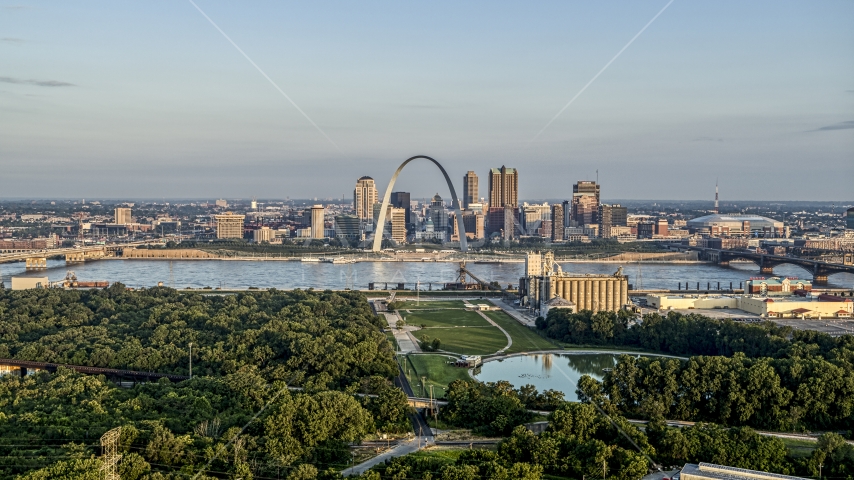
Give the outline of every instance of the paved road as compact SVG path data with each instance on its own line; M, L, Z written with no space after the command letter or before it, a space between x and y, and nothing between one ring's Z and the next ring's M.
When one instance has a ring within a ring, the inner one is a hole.
M377 456L367 461L344 470L340 473L344 476L359 475L373 467L392 458L409 454L417 451L425 445L422 439L417 437L414 439L405 443L401 443Z
M432 431L420 413L412 411L409 415L415 434L415 438L409 441L400 443L393 448L367 461L349 468L341 472L342 476L347 476L360 474L381 463L388 459L406 455L417 451L427 446L435 443ZM408 397L413 397L415 396L401 367L399 365L399 374L394 380L395 385L399 387L405 392Z
M497 306L501 308L506 313L524 325L530 327L536 327L535 321L536 319L525 314L516 309L513 305L509 304L502 299L494 299L488 299Z

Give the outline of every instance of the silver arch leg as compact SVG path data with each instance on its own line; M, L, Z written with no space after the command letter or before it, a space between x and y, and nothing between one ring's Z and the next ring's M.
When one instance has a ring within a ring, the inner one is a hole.
M467 252L467 240L459 201L452 183L445 169L434 159L430 157L422 155L418 155L410 158L403 162L398 168L391 179L384 196L376 228L372 251L377 252L381 250L382 240L385 223L386 212L390 202L390 197L395 183L398 176L404 167L413 160L421 158L429 160L439 168L445 178L451 193L454 211L455 210L458 229L460 236L460 247L462 252Z

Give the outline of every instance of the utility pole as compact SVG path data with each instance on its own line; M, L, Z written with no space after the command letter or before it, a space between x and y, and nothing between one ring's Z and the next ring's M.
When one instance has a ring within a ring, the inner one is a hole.
M430 385L430 399L431 409L433 410L434 420L434 421L437 420L436 410L436 406L434 401L434 397L433 390L434 385Z
M189 374L191 380L192 378L192 343L193 342L189 343Z

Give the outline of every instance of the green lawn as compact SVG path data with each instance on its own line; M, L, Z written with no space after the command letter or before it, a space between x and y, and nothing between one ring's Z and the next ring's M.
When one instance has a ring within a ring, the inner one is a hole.
M781 438L781 439L789 451L792 457L806 457L810 456L817 446L817 442L812 442L812 441L789 438Z
M419 302L411 300L403 301L403 305L398 310L413 309L464 309L465 302L461 300L451 300L429 301L421 301Z
M558 349L558 346L541 336L529 328L521 324L503 311L489 311L484 313L509 333L513 339L513 344L507 353L514 353L530 351Z
M448 385L455 380L473 381L467 372L467 368L456 367L448 363L456 360L457 358L439 354L408 355L405 370L414 393L419 396L425 393L429 396L429 386L433 384L433 393L436 398L444 398ZM426 377L427 390L421 390L421 376Z
M455 353L489 355L495 353L506 345L506 338L503 333L493 327L477 312L462 309L463 301L423 301L418 309L402 308L398 311L408 325L417 326L425 325L423 329L412 333L421 341L426 337L437 338L441 341L441 349ZM507 353L555 349L559 347L514 319L502 311L483 312L509 333L513 340L513 344ZM473 303L490 304L487 300L473 300ZM479 328L462 328L464 327L481 327Z
M425 337L438 338L441 343L439 349L460 354L483 355L490 355L507 346L507 339L501 331L484 321L485 327L434 328L423 329L412 332L416 338L423 341Z
M442 309L444 310L426 311L413 310L410 314L404 310L399 310L400 314L408 325L417 326L426 325L427 328L434 327L454 327L467 326L488 327L491 325L476 312L459 309Z

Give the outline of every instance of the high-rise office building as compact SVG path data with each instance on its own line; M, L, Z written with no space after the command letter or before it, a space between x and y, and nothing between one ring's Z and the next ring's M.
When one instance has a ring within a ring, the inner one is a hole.
M627 226L627 208L619 205L620 204L612 205L603 204L599 206L599 212L598 214L600 227L599 232L599 236L603 238L608 238L612 237L611 231L611 227L623 227Z
M512 240L518 238L516 224L518 223L519 209L511 206L504 206L503 239L506 240Z
M600 202L600 186L594 181L578 181L573 187L573 195L591 195L595 196L597 206Z
M408 232L410 228L411 222L411 196L409 192L392 192L390 201L390 205L393 207L403 209L405 214L405 224Z
M430 210L429 215L436 232L447 232L449 225L448 214L447 214L443 200L437 193L432 199L430 206Z
M579 226L599 223L600 187L595 181L579 181L573 186L572 209L571 220L569 226Z
M846 229L854 230L854 207L847 209L846 214Z
M361 239L360 224L358 217L350 215L340 215L334 217L334 226L336 237L340 239L345 239L351 241Z
M121 207L115 208L115 223L121 225L126 225L132 223L131 208Z
M463 222L467 238L472 239L478 239L485 238L485 217L482 212L465 212L463 215Z
M468 209L471 204L480 202L478 197L479 193L478 178L474 171L468 171L463 178L463 201L462 209Z
M574 194L572 201L572 211L571 226L574 227L586 225L590 225L598 223L598 201L594 195L579 193L581 194Z
M354 192L354 208L357 217L363 220L371 219L373 214L373 205L378 202L378 195L376 186L374 181L371 177L363 176L357 182Z
M390 210L391 234L392 240L398 243L405 243L407 238L407 232L406 213L407 209L392 207Z
M550 237L552 242L563 241L564 237L565 228L563 224L564 222L564 204L554 204L551 208L551 231Z
M219 215L215 215L215 219L217 224L217 239L238 238L243 238L244 230L244 223L245 215L236 215L228 211L226 214Z
M325 210L323 205L313 205L311 209L311 230L313 239L322 239L326 236L324 234L325 222Z
M571 223L572 217L572 202L567 200L562 202L563 218L563 227L569 227L573 224Z
M490 170L489 181L489 208L493 208L514 207L518 206L518 171L513 168L508 168L503 166L500 168L494 168Z

